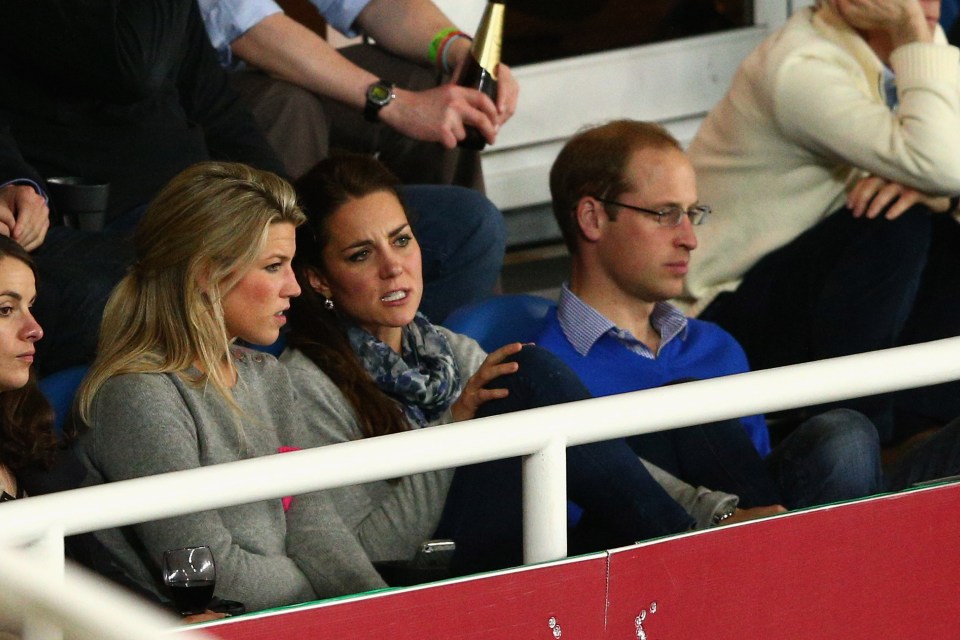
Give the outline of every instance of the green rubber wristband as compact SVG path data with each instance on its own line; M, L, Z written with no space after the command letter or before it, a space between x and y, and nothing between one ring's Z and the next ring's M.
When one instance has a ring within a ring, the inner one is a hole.
M450 34L459 30L455 27L448 27L439 31L438 31L431 41L428 51L428 59L430 63L436 65L441 44Z

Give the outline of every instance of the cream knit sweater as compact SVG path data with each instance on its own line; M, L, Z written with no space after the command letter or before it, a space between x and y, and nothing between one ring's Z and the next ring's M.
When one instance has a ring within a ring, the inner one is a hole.
M713 207L716 213L698 232L700 246L693 254L684 297L678 301L688 314L697 315L721 292L736 289L745 273L763 256L785 245L843 205L849 187L869 172L933 194L950 195L960 194L960 51L947 43L939 27L933 43L914 43L897 48L889 60L898 86L899 108L890 111L883 94L883 63L862 39L827 4L818 9L804 9L794 15L784 27L766 39L740 66L729 90L704 121L689 150L697 175L700 201Z

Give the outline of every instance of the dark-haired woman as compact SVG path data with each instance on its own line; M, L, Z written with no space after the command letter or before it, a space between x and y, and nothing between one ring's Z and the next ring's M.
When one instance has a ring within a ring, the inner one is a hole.
M85 476L85 469L71 448L73 433L61 439L55 434L53 409L39 388L32 369L35 342L44 336L42 329L33 316L30 309L36 296L35 267L30 255L16 242L5 236L0 236L0 503L16 499L79 488ZM134 584L112 561L106 551L90 533L68 536L64 542L67 557L82 564L143 597L155 602L154 597ZM216 614L205 614L188 619L194 622L221 616Z
M0 235L0 502L23 497L28 493L26 485L45 474L40 473L53 467L59 453L58 441L54 433L52 410L40 391L31 372L35 349L34 345L44 333L30 311L36 296L35 273L31 258L15 241Z

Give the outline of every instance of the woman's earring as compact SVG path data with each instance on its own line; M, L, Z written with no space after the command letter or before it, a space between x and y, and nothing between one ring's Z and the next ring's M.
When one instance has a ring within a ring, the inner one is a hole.
M335 306L333 300L330 298L326 298L323 304L325 309L328 311L333 311Z

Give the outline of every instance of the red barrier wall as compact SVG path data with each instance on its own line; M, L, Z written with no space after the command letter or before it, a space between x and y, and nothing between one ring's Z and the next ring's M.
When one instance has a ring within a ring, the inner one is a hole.
M602 638L604 634L603 619L606 586L607 556L601 555L540 567L489 575L448 584L385 592L364 598L277 612L254 618L238 618L234 624L222 624L207 630L222 638L232 640L324 638L375 638L379 640L450 638L554 638L552 629L558 625L565 638Z
M642 626L649 640L689 638L729 639L788 638L792 640L832 638L852 639L960 639L960 485L869 500L806 513L802 513L611 553L608 638L630 638L638 613L656 601L656 614L647 614Z
M396 590L234 619L205 629L226 640L313 638L429 639L524 638L679 640L683 639L836 638L851 640L885 638L960 639L960 484L951 484L671 538L594 556L414 589Z

